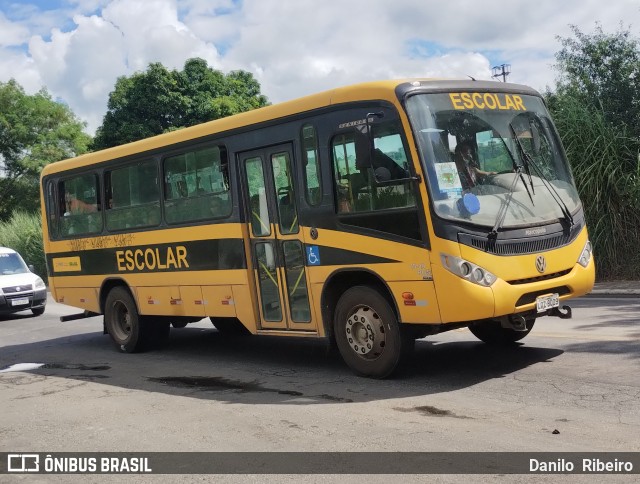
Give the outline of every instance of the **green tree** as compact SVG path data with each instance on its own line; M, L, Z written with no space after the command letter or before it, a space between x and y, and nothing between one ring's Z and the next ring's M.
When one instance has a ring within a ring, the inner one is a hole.
M556 54L556 67L560 74L557 87L558 94L572 96L588 106L601 111L607 122L626 126L632 136L640 138L640 45L637 39L633 38L629 30L621 28L613 34L604 33L600 25L596 24L595 32L591 34L582 33L576 26L571 26L574 36L566 38L558 37L563 48Z
M573 26L574 38L559 38L563 47L556 55L556 67L560 74L555 92L547 92L547 103L562 138L584 206L596 258L596 266L599 279L637 278L640 274L640 254L637 249L640 231L640 44L624 29L612 34L604 33L597 24L595 33L586 35Z
M85 153L91 140L90 136L83 132L85 124L79 121L67 106L53 101L45 89L34 95L27 95L19 84L13 79L6 83L0 83L0 169L0 220L7 220L16 208L28 212L39 211L39 178L42 168L50 163Z
M243 71L233 71L225 75L221 72L208 67L207 62L197 57L186 61L183 71L169 70L159 63L152 63L145 72L136 73L129 77L119 77L114 90L109 96L108 109L102 124L97 131L93 146L96 149L102 149L227 116L267 105L267 98L260 94L260 86L250 73Z

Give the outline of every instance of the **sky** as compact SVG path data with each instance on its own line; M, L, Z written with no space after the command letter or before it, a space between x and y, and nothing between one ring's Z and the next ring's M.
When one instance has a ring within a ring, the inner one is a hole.
M222 72L241 69L251 72L260 83L262 92L274 103L349 84L373 80L413 77L443 77L492 79L492 66L511 64L511 73L506 80L529 85L541 91L556 83L555 53L562 47L557 37L572 37L571 24L585 33L593 33L597 21L608 34L629 28L635 38L640 38L640 0L365 0L0 0L0 83L14 78L30 95L45 87L54 99L67 104L87 126L86 131L92 135L106 113L108 97L118 77L145 70L150 62L159 62L172 69L182 69L187 58L200 57Z

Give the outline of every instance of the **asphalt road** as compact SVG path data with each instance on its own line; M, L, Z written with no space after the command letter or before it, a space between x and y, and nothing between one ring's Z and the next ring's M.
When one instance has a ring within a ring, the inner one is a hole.
M519 346L497 349L478 342L468 330L457 330L418 341L410 369L394 380L369 380L354 376L338 356L316 341L262 337L231 339L218 333L207 320L173 331L168 349L135 355L119 353L102 331L101 317L61 323L58 317L78 311L50 301L45 315L34 318L28 313L0 318L0 370L25 363L44 364L35 370L0 372L0 452L112 451L117 452L188 451L575 451L640 451L640 298L590 298L573 301L573 320L543 317ZM343 482L343 476L314 477L322 482ZM31 476L29 482L50 482L53 476ZM633 482L626 476L610 476L614 482ZM280 482L298 482L296 477L279 476ZM424 482L417 477L404 476L402 482ZM368 482L386 482L383 476L373 476ZM239 482L239 476L225 476L227 482ZM451 482L448 477L439 477L435 482ZM134 482L150 482L141 475ZM545 476L553 483L561 476ZM202 482L191 475L189 482Z

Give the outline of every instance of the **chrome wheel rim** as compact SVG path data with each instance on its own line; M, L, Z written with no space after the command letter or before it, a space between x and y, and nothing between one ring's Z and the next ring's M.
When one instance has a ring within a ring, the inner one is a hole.
M383 321L375 311L370 306L360 306L353 311L348 318L345 328L345 333L348 344L352 351L362 358L369 360L378 358L384 350L386 342L386 335L384 329Z

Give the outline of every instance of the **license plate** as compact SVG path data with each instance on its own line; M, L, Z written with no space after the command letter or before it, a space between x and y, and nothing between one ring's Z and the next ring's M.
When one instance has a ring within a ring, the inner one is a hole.
M17 298L19 299L14 299L12 300L12 304L13 306L28 305L29 303L29 299L27 298Z
M544 312L548 310L559 306L559 294L549 294L551 295L541 296L536 299L536 304L537 312Z

